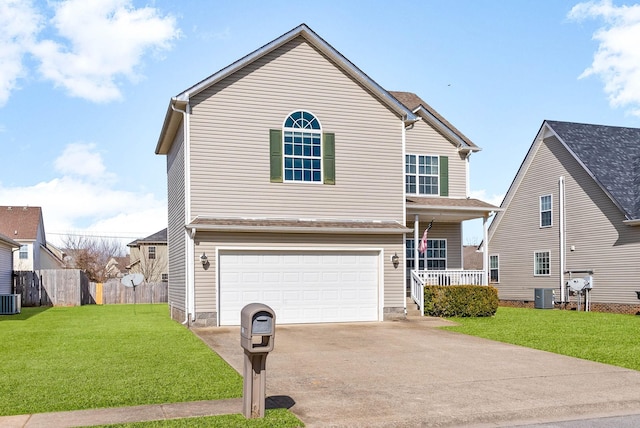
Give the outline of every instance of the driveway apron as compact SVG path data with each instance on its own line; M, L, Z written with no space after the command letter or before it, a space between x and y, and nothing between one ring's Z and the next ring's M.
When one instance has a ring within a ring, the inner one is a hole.
M266 378L268 403L289 407L309 427L327 427L505 426L640 413L640 372L473 337L434 328L434 321L407 320L394 322L292 325L277 326L273 350L266 359ZM241 374L243 370L243 351L240 345L239 326L193 330L199 337Z

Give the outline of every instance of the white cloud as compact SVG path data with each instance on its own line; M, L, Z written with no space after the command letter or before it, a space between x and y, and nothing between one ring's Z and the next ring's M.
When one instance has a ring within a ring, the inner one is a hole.
M498 207L500 206L505 195L503 194L495 194L488 196L485 189L479 190L471 190L469 195L471 198L478 199Z
M101 179L110 178L112 175L106 173L106 169L99 153L93 152L96 148L95 144L91 143L87 144L79 143L74 143L66 146L62 154L54 160L54 167L57 172L68 175L82 176L95 179Z
M54 14L48 22L43 15L44 10L36 10L31 0L0 0L0 108L4 105L22 77L26 74L23 59L28 53L39 63L38 70L44 78L65 89L69 95L86 99L95 102L107 102L123 98L120 87L123 80L135 81L141 78L139 71L146 55L170 49L172 44L181 34L174 17L170 15L162 15L158 9L150 7L134 8L131 0L66 0L47 3L52 6ZM56 34L56 38L36 39L44 31Z
M25 74L23 63L23 56L31 47L39 28L41 17L32 7L31 1L23 0L2 0L0 4L0 53L0 108L6 103L12 91L16 88L17 80Z
M632 115L640 116L640 5L622 6L614 6L611 0L582 2L574 6L569 13L568 17L577 21L581 21L589 18L602 19L606 25L594 33L593 38L599 42L598 50L595 54L591 66L584 71L580 78L596 75L600 77L604 83L609 102L612 107L629 107Z
M122 98L117 79L122 77L132 80L138 79L136 68L140 66L144 55L148 52L169 49L172 41L180 36L173 16L161 16L157 9L149 7L135 9L131 4L131 0L105 0L97 1L75 0L66 0L55 4L55 14L51 22L61 37L67 40L65 44L51 40L43 40L31 51L41 61L40 72L48 79L68 90L70 95L98 102L106 102Z
M153 194L112 188L112 183L102 180L94 180L95 176L80 173L76 170L61 170L62 175L51 180L24 187L4 187L0 182L0 200L3 205L22 206L42 206L47 239L59 245L63 233L83 233L91 235L122 237L124 242L129 242L136 238L147 236L167 227L167 214L166 201L157 199ZM68 145L56 162L66 153L81 153L78 159L87 159L95 165L103 167L102 174L110 175L104 168L100 154L96 152L94 145Z

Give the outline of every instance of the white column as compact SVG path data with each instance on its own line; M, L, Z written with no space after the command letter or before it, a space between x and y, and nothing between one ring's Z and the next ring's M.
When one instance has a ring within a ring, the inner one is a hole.
M414 270L419 270L419 216L417 213L414 218Z
M489 285L489 278L488 274L489 270L489 258L488 235L488 217L486 214L483 218L483 244L484 242L483 249L483 255L484 285Z

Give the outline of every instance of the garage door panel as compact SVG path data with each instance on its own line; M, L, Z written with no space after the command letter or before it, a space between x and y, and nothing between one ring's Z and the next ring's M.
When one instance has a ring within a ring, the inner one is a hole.
M358 253L345 251L327 252L306 252L294 253L274 251L270 252L223 252L219 255L220 299L220 325L239 325L240 311L247 303L258 302L265 303L275 310L278 324L320 322L373 321L378 319L379 305L378 268L379 252Z

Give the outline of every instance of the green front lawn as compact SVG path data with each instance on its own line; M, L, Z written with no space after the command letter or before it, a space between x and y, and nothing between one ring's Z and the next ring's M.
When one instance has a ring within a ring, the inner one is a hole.
M242 397L242 377L189 331L169 318L166 304L156 305L140 304L136 305L120 305L42 308L23 308L21 315L0 316L0 398L0 415L8 415L58 411Z
M521 309L500 307L494 317L480 318L449 318L461 325L454 327L445 327L445 329L503 342L623 367L640 371L640 316L607 313L533 309Z

